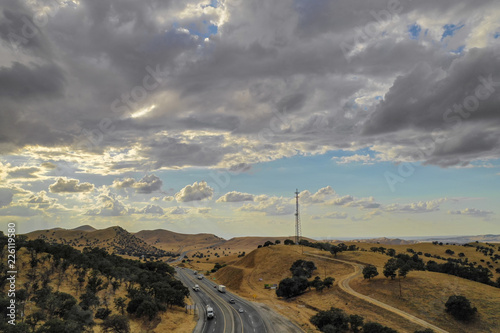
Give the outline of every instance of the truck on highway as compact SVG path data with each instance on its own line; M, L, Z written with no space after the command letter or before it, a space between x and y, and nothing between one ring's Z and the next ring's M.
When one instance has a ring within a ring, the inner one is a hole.
M200 289L198 284L195 284L193 288L194 291L199 291Z
M214 318L214 314L213 309L210 305L207 305L206 308L207 315L207 319L211 319Z
M226 287L223 285L218 285L217 290L222 293L225 293L226 291Z

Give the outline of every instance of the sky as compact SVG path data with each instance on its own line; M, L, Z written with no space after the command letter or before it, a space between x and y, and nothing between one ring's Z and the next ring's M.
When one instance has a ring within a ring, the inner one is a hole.
M0 5L0 221L4 230L9 221L17 222L18 233L55 227L72 228L87 224L100 228L118 225L130 231L165 229L185 233L212 233L222 237L294 235L296 189L299 193L302 235L317 238L500 234L500 7L496 1L365 0L278 0L148 1L122 0L80 1L4 0Z

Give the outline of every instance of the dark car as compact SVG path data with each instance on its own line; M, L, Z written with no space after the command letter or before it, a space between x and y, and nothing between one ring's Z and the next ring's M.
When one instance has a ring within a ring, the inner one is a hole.
M234 299L230 299L229 302L231 304L235 304L235 300Z

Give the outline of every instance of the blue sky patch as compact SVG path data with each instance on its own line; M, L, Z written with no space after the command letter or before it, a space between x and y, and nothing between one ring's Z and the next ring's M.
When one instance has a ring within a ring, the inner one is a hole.
M409 34L411 39L418 39L422 29L421 26L416 23L413 23L415 24L409 26L408 29Z
M459 25L451 24L447 24L443 26L444 31L441 40L442 40L448 36L454 36L456 32L465 26L465 24Z
M458 54L461 54L465 48L465 45L462 45L460 46L456 49L455 50L451 50L450 52Z

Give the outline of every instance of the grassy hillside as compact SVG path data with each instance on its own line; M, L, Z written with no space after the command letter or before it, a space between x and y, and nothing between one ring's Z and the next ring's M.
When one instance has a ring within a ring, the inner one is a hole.
M218 244L225 241L224 239L215 235L202 233L203 234L182 234L162 229L158 229L156 230L143 230L134 234L137 237L143 240L147 243L160 249L171 252L180 253L184 251L199 249Z
M158 258L170 256L168 252L153 246L149 244L120 227L115 226L109 228L91 231L77 230L69 230L57 228L55 229L35 231L27 234L28 239L41 239L52 244L60 244L69 245L80 250L86 247L97 247L102 248L109 252L136 258L145 255L145 257Z
M400 322L400 317L382 312L377 308L358 301L349 295L343 294L335 284L332 288L326 289L321 293L312 290L308 291L303 295L294 299L288 300L279 299L276 295L275 290L263 288L265 284L277 284L283 279L291 275L289 268L297 259L312 260L306 255L302 254L300 247L279 245L254 250L236 262L221 269L214 275L219 283L226 285L228 289L252 300L266 304L299 325L307 332L318 332L309 321L310 317L316 314L318 310L326 310L333 306L340 308L351 314L358 314L363 316L368 320L379 322L404 332L419 328L414 325ZM341 263L312 259L318 268L313 275L322 277L330 276L338 280L342 277L353 272L352 267ZM326 252L316 251L324 254Z
M402 280L403 299L399 297L399 286L397 280L386 279L382 274L383 266L390 257L379 253L369 252L370 245L381 245L377 244L362 245L357 242L358 246L367 247L367 251L353 251L343 252L336 257L340 259L375 265L381 275L370 281L360 278L351 282L351 286L356 290L416 316L451 332L498 332L495 325L500 321L500 316L497 311L500 307L500 289L446 274L423 271L411 271L406 279ZM343 309L348 313L362 315L366 320L375 321L403 332L412 332L420 327L405 322L399 316L357 299L341 291L335 283L333 287L322 292L311 290L294 299L286 301L277 298L274 290L264 289L264 284L276 284L284 278L290 276L289 268L296 259L313 260L318 268L312 276L332 276L338 281L341 277L353 272L353 268L348 265L307 256L302 254L300 247L279 245L254 250L242 258L235 260L215 274L217 281L243 296L268 304L279 312L300 324L304 329L314 332L308 320L318 310L326 310L332 306ZM456 294L465 295L478 310L479 318L469 325L458 322L446 313L444 305L449 296ZM399 252L406 252L407 248L435 255L448 255L444 253L447 248L454 249L456 254L463 252L475 260L485 256L475 251L475 248L459 246L454 247L429 244L412 244L414 245L392 246ZM309 248L303 248L308 252L320 254L333 258L330 253ZM420 256L425 260L437 259Z
M98 333L103 332L103 325L109 317L124 315L123 323L127 321L130 329L120 332L169 332L184 333L191 332L196 324L195 317L184 312L183 301L191 302L184 297L188 291L179 281L173 279L174 270L165 263L142 263L107 254L101 250L87 250L82 253L64 245L50 245L40 240L24 242L21 239L18 243L16 267L19 273L17 277L16 303L19 310L15 328L17 332L93 332ZM6 271L6 239L0 232L0 248L1 268ZM10 301L5 297L8 286L5 282L0 282L0 302L4 310L0 311L3 316L5 311L4 304ZM146 313L140 313L140 306L132 311L130 307L133 302L138 305L147 302ZM168 290L169 298L160 295L157 290ZM0 327L1 332L11 332L12 327ZM124 307L118 308L115 303L121 299ZM103 317L98 314L107 309L108 313Z
M499 248L500 244L488 243L469 243L470 246L444 244L438 245L431 243L420 243L408 245L388 245L373 243L365 243L345 242L346 246L354 244L370 253L372 247L384 247L387 249L393 249L398 253L406 253L412 255L406 249L411 249L417 253L422 253L418 256L426 262L432 260L443 264L448 258L457 259L463 259L467 258L469 262L475 263L484 267L488 267L493 274L493 278L494 282L500 275L496 270L500 268L500 259L494 260L495 254L500 255ZM356 258L350 258L361 262L374 264L381 263L382 265L386 262L388 257L386 255L370 256L364 259L365 252L359 252L356 254L351 254ZM476 251L476 247L488 248L493 250L493 258L489 255L484 255L481 251ZM455 252L452 254L446 253L446 249ZM426 253L432 255L429 257L425 256ZM444 259L438 259L434 257L438 256ZM463 256L459 255L463 252Z

